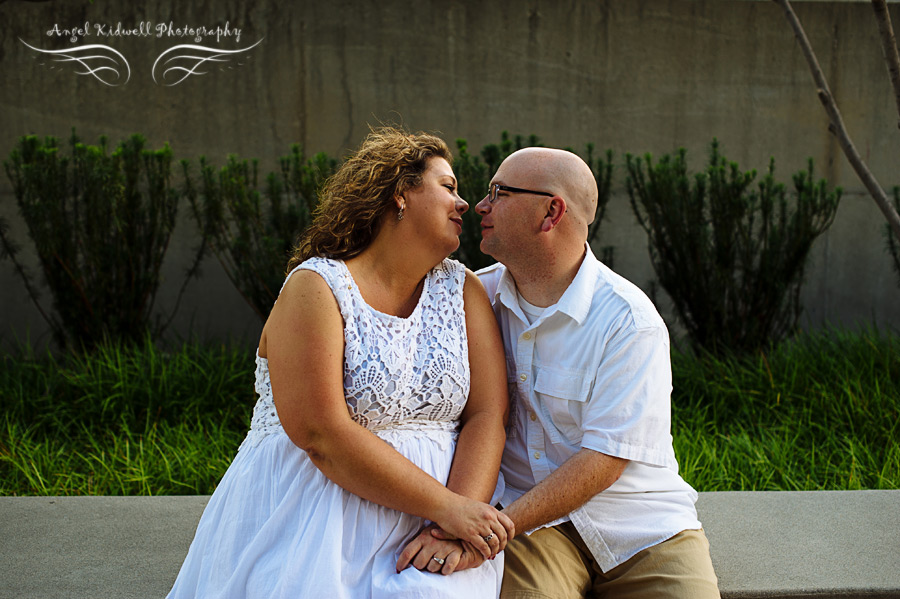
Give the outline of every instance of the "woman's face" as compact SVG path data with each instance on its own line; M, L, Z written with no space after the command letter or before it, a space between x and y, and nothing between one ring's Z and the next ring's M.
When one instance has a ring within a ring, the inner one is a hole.
M462 214L468 209L468 205L457 193L457 181L449 164L444 158L434 157L429 159L420 185L413 189L407 190L403 195L405 201L404 222L425 240L432 241L440 247L447 256L459 247L459 236L462 231Z

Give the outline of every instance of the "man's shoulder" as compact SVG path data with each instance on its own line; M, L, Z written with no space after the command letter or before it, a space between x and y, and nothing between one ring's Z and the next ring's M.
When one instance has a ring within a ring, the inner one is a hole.
M615 272L605 265L599 263L598 282L596 286L592 303L591 316L594 321L601 320L609 323L616 322L621 326L639 330L655 328L665 328L665 324L656 307L647 295L634 283Z

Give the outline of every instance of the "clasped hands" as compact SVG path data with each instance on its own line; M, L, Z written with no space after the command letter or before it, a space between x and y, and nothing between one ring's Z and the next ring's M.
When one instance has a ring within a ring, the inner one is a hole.
M448 575L454 572L479 566L487 559L494 559L499 552L503 550L515 534L515 525L509 517L483 503L484 512L481 516L486 522L479 528L481 532L473 533L471 526L467 535L458 529L452 532L460 522L456 520L461 514L455 514L456 518L451 518L443 527L433 523L426 527L411 541L405 546L398 559L397 566L398 573L411 565L417 569ZM490 529L483 525L488 524Z

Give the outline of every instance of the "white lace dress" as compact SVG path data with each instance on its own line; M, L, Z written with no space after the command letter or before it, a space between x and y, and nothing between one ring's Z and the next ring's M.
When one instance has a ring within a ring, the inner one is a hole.
M401 548L423 527L423 520L364 500L327 479L283 431L274 406L266 359L256 357L256 389L259 396L253 415L251 429L203 513L188 553L169 598L414 598L497 598L502 574L502 554L477 568L444 576L409 568L398 574L395 565ZM462 295L465 268L448 258L427 275L417 308L405 319L378 312L365 303L344 262L314 257L296 268L316 271L330 286L338 302L345 326L344 385L349 412L354 420L372 431L429 474L446 485L456 442L458 421L469 391L468 355Z

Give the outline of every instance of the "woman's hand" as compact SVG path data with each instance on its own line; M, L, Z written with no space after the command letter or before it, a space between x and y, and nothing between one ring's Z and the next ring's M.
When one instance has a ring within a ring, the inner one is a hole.
M515 534L515 526L512 520L505 514L487 504L461 496L456 495L457 501L447 509L445 514L440 515L435 521L442 530L450 536L444 536L445 541L454 538L467 542L479 552L484 558L491 558L504 549L507 543Z
M417 569L448 575L456 571L463 553L462 542L455 540L440 540L432 536L431 531L437 526L431 525L422 530L401 552L396 567L398 573L411 565Z
M401 553L396 566L398 573L411 565L417 569L447 575L466 569L480 566L485 561L483 556L469 544L458 540L440 540L432 535L431 531L437 529L437 525L430 525L421 531L404 549Z

